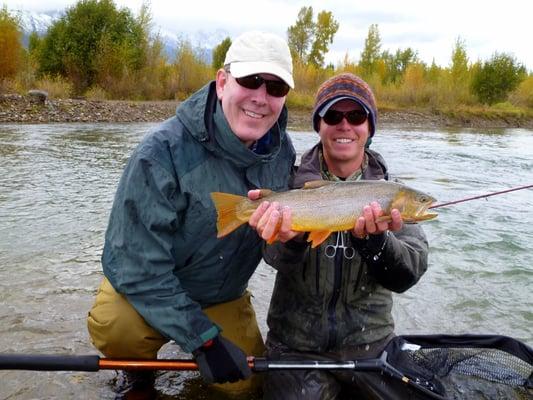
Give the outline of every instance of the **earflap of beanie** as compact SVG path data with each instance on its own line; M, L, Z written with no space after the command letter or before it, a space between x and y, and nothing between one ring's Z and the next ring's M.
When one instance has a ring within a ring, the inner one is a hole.
M373 110L371 109L369 109L369 138L370 142L367 142L367 147L370 145L371 139L374 136L376 128L376 115L375 115Z
M312 119L313 129L318 133L320 129L320 118L319 112L321 108L321 106L317 108L315 105L315 109L313 111L312 115Z

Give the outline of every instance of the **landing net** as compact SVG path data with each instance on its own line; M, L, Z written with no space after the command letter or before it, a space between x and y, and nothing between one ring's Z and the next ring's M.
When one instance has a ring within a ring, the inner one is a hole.
M414 392L405 398L422 399L484 399L529 400L533 399L533 350L519 341L505 336L467 335L456 336L444 335L428 335L424 336L398 336L386 346L387 362L412 381L411 388L418 386L425 391ZM403 398L399 393L391 394L390 398Z

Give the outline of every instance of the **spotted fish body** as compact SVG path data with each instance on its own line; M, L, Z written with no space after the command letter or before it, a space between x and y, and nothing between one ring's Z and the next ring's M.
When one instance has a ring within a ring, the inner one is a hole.
M383 211L380 221L390 221L390 211L395 208L399 210L405 223L412 223L434 218L437 214L427 212L429 206L437 200L422 192L399 183L383 181L363 181L341 182L319 181L308 182L304 188L277 193L263 190L261 199L252 201L244 197L215 192L212 196L218 214L217 227L219 237L225 236L242 224L246 223L262 201L277 202L282 206L290 207L292 214L292 222L291 229L295 231L310 232L309 237L313 248L325 240L332 232L348 230L353 228L357 219L362 213L364 207L374 201L379 203ZM277 234L270 241L275 241Z

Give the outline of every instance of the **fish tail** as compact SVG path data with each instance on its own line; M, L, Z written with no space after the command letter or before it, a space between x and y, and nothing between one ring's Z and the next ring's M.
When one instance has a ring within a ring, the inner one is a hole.
M248 221L239 218L237 212L237 208L242 201L246 199L246 197L237 195L219 192L212 192L211 197L215 206L217 214L217 238L223 237L230 233L242 225Z

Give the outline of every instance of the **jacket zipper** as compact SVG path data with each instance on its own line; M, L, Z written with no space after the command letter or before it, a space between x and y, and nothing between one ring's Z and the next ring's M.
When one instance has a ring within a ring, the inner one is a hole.
M355 294L358 289L362 276L363 270L365 266L365 262L361 260L361 261L359 264L359 269L356 280L353 287L353 293Z
M344 254L341 249L337 249L334 260L334 281L333 288L332 297L328 305L329 338L328 343L328 349L332 349L335 348L336 342L337 329L336 312L336 305L338 300L340 296L342 279L342 269L344 258ZM338 232L337 235L344 235L344 232Z
M316 295L319 296L319 290L320 270L320 247L318 247L316 251L315 260L316 267L315 270L315 283Z

